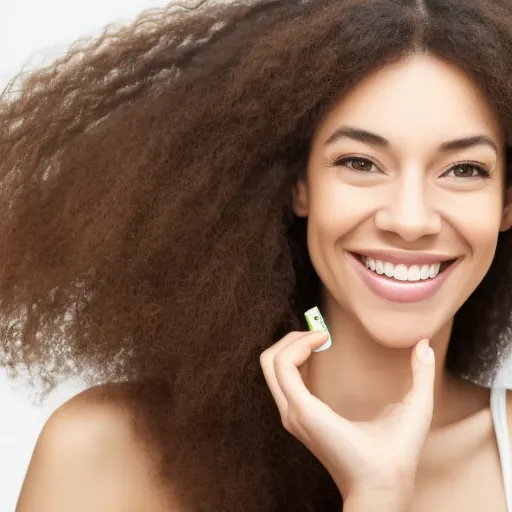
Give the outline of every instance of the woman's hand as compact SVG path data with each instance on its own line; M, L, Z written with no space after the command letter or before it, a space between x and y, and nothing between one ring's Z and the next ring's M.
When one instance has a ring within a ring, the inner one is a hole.
M420 341L412 352L411 360L413 379L413 386L400 403L390 405L380 417L370 422L353 422L346 420L309 392L302 379L299 369L312 354L312 350L326 341L328 335L319 331L307 332L292 332L262 353L260 359L265 378L278 407L284 427L307 447L320 461L330 474L344 498L381 494L396 497L399 502L402 497L412 493L417 465L423 445L431 423L433 408L433 387L435 372L433 353L426 340Z

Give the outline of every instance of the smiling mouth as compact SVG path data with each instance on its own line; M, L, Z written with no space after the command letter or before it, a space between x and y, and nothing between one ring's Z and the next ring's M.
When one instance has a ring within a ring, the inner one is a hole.
M382 278L392 281L400 281L406 283L416 283L420 282L431 281L435 279L449 268L452 264L456 262L457 258L434 263L402 264L393 263L368 257L362 254L351 252L352 255L368 270Z

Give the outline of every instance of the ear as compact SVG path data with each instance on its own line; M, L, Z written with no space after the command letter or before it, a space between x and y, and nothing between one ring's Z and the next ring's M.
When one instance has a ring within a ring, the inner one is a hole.
M512 186L507 189L506 198L506 202L505 207L503 211L500 227L500 231L504 232L508 230L512 227Z
M309 193L307 184L305 180L299 179L293 188L292 193L292 209L295 214L299 217L307 217L309 210Z

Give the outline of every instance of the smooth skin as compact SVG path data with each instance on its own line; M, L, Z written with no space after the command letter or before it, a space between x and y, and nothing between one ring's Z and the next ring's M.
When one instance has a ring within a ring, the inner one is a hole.
M512 226L511 193L504 206L504 137L498 121L480 90L459 68L431 56L417 55L383 68L363 79L352 91L335 104L317 126L311 148L306 177L297 182L292 193L294 214L308 218L308 246L311 259L324 287L320 309L329 327L333 344L325 352L311 353L326 340L318 333L290 333L260 355L262 369L285 427L323 463L345 498L345 512L419 512L450 510L507 512L498 452L489 406L489 390L445 373L444 366L454 315L483 278L493 260L498 234ZM49 419L40 436L24 482L16 512L114 512L181 511L180 505L155 484L157 457L138 444L129 426L129 410L120 384L88 389L61 406ZM345 253L380 249L454 256L460 262L436 295L420 302L399 304L382 299L369 290L350 265ZM326 144L338 127L354 127L380 136L363 140L345 136ZM449 151L440 149L445 142L482 134L491 141ZM419 361L425 338L436 353L434 365ZM477 167L461 168L460 163L469 161L489 170L485 177ZM512 397L508 393L508 423L512 438ZM105 390L112 399L99 398Z

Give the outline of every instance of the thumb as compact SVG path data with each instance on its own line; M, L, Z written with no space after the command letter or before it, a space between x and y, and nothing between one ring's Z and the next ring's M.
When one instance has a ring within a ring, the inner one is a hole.
M415 347L411 355L411 361L413 381L412 388L403 400L408 410L410 431L425 435L429 429L432 418L434 402L435 358L434 353L427 339L422 339Z

